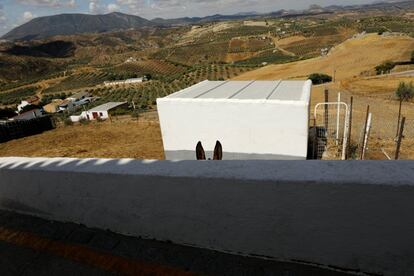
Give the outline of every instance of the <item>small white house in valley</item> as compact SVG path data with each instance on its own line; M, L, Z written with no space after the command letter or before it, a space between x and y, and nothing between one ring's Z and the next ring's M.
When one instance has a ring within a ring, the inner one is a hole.
M60 111L70 111L74 110L77 106L80 106L91 102L92 101L91 94L87 92L80 92L66 98L63 102L60 103L59 108Z
M79 116L70 116L71 121L73 122L77 122L81 120L81 119L92 120L100 119L104 120L109 118L110 114L110 111L127 105L127 102L109 102L93 108L87 111L82 112Z
M105 80L104 85L108 87L108 86L121 85L131 84L140 83L144 82L146 80L143 78L133 78L125 80L110 81L106 81Z
M18 112L21 112L24 108L25 107L31 105L35 105L39 104L40 100L41 99L37 96L33 96L29 98L21 101L21 102L17 107Z
M203 145L207 158L211 158L216 142L221 142L224 160L264 159L285 160L303 160L307 159L309 124L310 100L312 81L290 81L278 80L276 81L205 81L170 95L164 98L157 99L158 110L166 159L171 160L196 160L196 147L199 140Z

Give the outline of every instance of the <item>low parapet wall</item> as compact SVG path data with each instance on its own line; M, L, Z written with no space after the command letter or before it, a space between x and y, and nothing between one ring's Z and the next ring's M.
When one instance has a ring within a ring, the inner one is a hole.
M80 223L93 227L109 229L115 232L242 254L265 256L281 260L293 260L389 275L414 275L414 162L394 161L382 162L256 161L184 161L180 162L94 159L0 158L0 208L26 213L50 219Z

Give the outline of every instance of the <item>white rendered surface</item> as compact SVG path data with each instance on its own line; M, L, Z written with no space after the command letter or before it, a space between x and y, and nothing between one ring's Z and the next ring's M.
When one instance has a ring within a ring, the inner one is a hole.
M130 235L150 238L240 254L262 256L283 260L293 260L338 267L382 275L414 275L414 222L413 218L414 202L414 163L410 161L349 161L345 162L325 161L212 161L144 161L125 159L14 158L0 158L0 208L56 220L73 222Z
M157 104L165 152L167 159L180 159L181 155L186 159L195 159L195 148L199 140L208 153L213 150L217 140L222 143L225 159L306 159L308 143L309 104L311 89L311 81L237 81L217 82L206 81L158 100Z

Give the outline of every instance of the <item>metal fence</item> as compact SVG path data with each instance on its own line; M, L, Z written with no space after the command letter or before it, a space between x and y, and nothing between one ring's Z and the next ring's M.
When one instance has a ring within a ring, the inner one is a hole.
M366 145L365 159L384 160L391 159L395 159L397 146L399 125L398 120L399 102L391 98L384 98L353 95L349 93L341 91L341 101L350 105L352 95L353 99L352 112L352 120L350 130L351 134L348 142L347 159L360 159L364 141L363 136L366 130L367 106L371 115L372 124ZM402 140L401 141L399 159L414 159L414 103L403 103L401 118L406 117ZM321 159L339 159L340 149L332 146L326 148L320 147L318 151L325 150L323 154L319 153ZM337 129L335 122L338 118L335 112L335 106L328 108L328 118L329 122L327 135L336 134L335 130ZM316 117L311 116L311 120L310 124L312 127L315 120L320 127L324 120L324 110L319 110ZM329 101L334 102L337 98L338 91L329 91ZM341 110L339 121L343 122L345 114ZM318 103L313 103L311 108L314 108ZM344 127L340 125L340 131L344 131ZM321 131L325 131L323 127Z
M348 135L348 105L342 102L330 102L328 103L319 103L315 106L313 114L313 135L315 136L313 139L314 143L313 150L314 150L313 157L315 159L328 159L332 160L337 159L345 159Z

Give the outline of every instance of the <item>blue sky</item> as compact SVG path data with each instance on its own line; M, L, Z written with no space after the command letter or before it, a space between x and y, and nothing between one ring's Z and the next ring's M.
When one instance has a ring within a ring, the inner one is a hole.
M118 11L141 16L150 19L157 17L172 18L187 16L203 16L217 13L228 14L240 12L253 11L262 12L275 11L281 9L300 9L309 7L312 4L318 4L322 6L336 4L360 4L373 2L373 0L264 0L256 1L252 0L0 0L0 36L11 29L28 21L35 17L49 15L64 13L87 13L94 14Z

